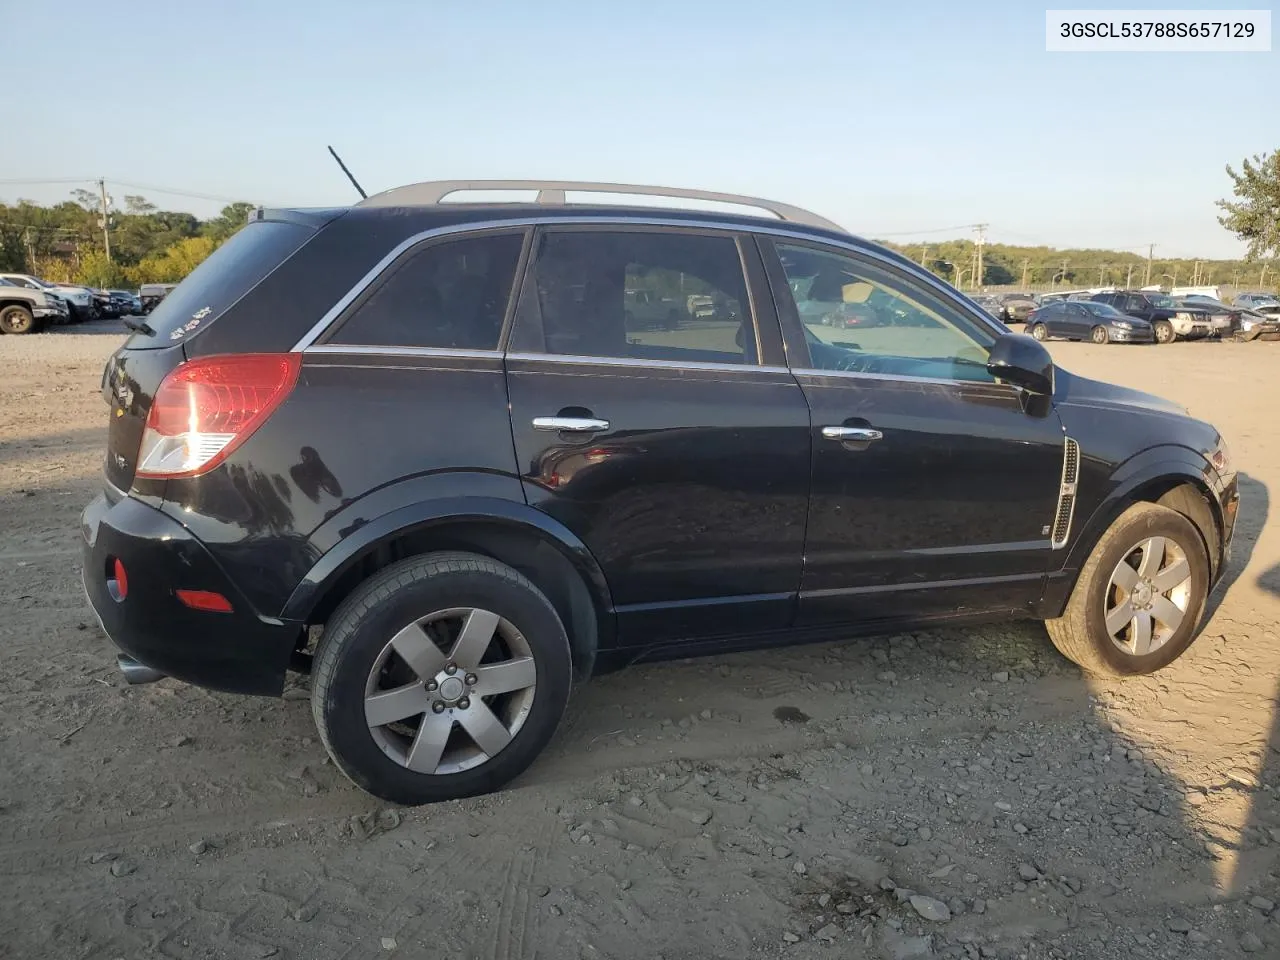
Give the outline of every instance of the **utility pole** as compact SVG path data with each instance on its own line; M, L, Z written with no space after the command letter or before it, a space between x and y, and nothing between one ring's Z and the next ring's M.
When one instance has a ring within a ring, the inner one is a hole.
M1110 265L1105 263L1099 266L1099 274L1098 285L1101 286L1103 285L1104 276L1106 268Z
M1155 243L1150 244L1144 281L1144 286L1149 286L1151 282L1152 263Z
M1029 258L1024 258L1022 266L1023 266L1022 273L1022 279L1021 286L1025 289L1028 283L1028 276Z
M1066 273L1068 261L1065 257L1062 263L1062 267L1061 276L1064 286L1067 280Z
M105 184L105 179L99 178L98 183L100 189L101 213L100 223L102 228L105 254L107 261L111 262L111 249L110 251L108 208L109 202L106 191Z
M927 258L929 247L926 245L922 247L922 250L920 262L921 266L926 266L927 262Z
M1264 264L1261 269L1261 273L1259 283L1259 287L1263 288L1265 284L1265 277L1268 269L1268 265Z
M1126 289L1131 288L1132 276L1135 265L1131 263L1129 266L1125 284Z
M988 225L983 222L974 226L976 237L976 271L973 279L976 288L980 288L983 282L984 277L983 250L986 240L986 230Z

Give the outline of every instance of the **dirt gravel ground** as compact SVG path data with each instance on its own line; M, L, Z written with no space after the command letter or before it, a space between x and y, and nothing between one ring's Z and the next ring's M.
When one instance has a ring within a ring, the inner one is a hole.
M1038 624L932 632L633 668L583 686L550 750L511 790L496 796L414 810L387 808L351 787L326 759L312 725L303 677L281 701L213 694L172 681L127 688L79 588L77 515L96 490L106 415L97 380L118 335L75 332L0 338L0 558L5 566L0 623L0 957L24 958L645 958L1010 957L1197 958L1280 955L1280 728L1276 725L1280 627L1280 529L1268 519L1280 480L1280 430L1276 430L1280 344L1184 344L1145 348L1051 345L1068 369L1149 389L1181 402L1225 431L1241 471L1244 498L1231 572L1200 638L1182 660L1155 677L1119 682L1094 681L1056 654Z

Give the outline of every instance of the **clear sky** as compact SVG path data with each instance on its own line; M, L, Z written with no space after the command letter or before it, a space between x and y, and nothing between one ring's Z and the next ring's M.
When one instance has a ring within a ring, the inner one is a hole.
M617 3L606 0L212 2L208 3L0 0L6 46L7 91L0 180L106 176L113 196L142 192L159 205L209 215L219 203L111 184L112 179L275 205L344 204L355 195L324 148L332 142L369 192L416 180L455 178L570 178L689 186L765 196L809 207L861 234L910 241L970 235L968 230L915 233L982 221L995 242L1130 248L1156 241L1158 256L1237 256L1244 248L1217 224L1214 201L1231 193L1224 165L1280 146L1280 54L1047 54L1044 3L821 0ZM0 200L59 201L75 186L0 183ZM1198 0L1196 8L1265 6Z

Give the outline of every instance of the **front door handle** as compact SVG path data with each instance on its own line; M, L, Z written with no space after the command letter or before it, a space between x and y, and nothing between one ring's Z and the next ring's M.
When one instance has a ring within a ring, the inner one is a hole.
M823 438L841 442L867 442L883 439L883 432L872 428L843 426L824 426L821 430Z
M585 417L547 416L549 417L537 417L532 420L532 425L535 430L554 432L577 433L594 433L608 430L610 425L608 420Z

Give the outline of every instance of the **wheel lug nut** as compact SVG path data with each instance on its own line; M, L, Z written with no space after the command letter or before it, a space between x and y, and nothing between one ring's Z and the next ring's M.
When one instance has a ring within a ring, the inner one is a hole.
M445 708L445 704L441 701L437 701L433 703L432 708L434 713L438 714L443 712Z
M463 709L467 709L470 704L469 698L464 697L459 700L457 704L458 708Z
M451 675L455 674L457 670L456 664L450 663L446 665L445 670L446 674Z
M468 673L465 678L466 685L475 685L478 681L478 676L473 673Z
M432 679L427 681L425 685L425 689L429 692L435 692L438 688L438 684L436 680Z

